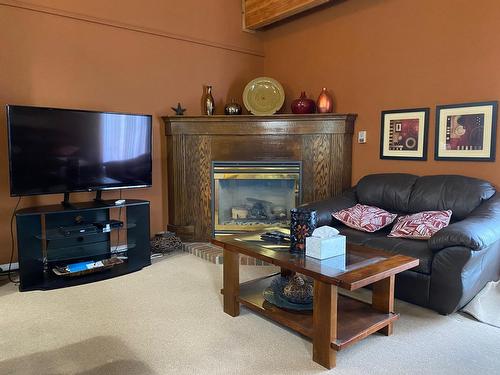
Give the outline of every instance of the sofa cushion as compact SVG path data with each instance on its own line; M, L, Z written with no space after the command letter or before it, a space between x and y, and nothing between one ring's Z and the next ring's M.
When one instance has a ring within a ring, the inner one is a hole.
M393 214L377 207L369 206L360 204L356 204L355 206L332 213L332 216L344 224L352 228L366 232L370 232L371 233L379 230L391 224L396 218L397 214Z
M412 188L418 177L410 174L401 174L395 173L393 174L374 174L363 177L358 183L356 187L356 192L359 203L367 205L379 207L392 212L404 213L408 212L408 205Z
M395 254L400 254L420 259L419 265L411 270L419 273L430 274L432 267L432 262L434 254L428 245L428 241L423 241L399 238L379 237L366 240L363 244L370 247L386 251Z
M419 266L408 271L409 272L414 271L426 274L430 274L432 265L433 253L428 246L428 241L424 241L396 238L388 238L387 236L391 229L387 227L377 232L369 233L356 230L343 225L339 225L334 227L339 230L340 234L346 236L349 243L368 246L391 253L405 255L414 257L420 260Z
M452 212L450 209L445 211L426 211L414 214L399 217L397 221L394 225L388 237L394 237L407 238L421 240L427 240L440 230L448 225L451 218Z
M336 225L335 228L337 228L341 234L347 237L347 242L353 244L360 245L364 244L370 240L376 238L385 238L389 231L384 228L380 231L372 233L363 232L358 230L353 229L343 225Z
M409 207L408 212L415 213L423 211L444 210L453 210L452 219L455 221L464 219L476 208L481 204L483 200L487 200L495 194L495 188L487 181L469 177L456 175L438 175L434 176L426 176L418 178L415 183L409 199Z

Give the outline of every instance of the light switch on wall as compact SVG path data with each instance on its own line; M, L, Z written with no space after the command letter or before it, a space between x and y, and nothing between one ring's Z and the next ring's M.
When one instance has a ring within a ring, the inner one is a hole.
M364 130L358 132L358 143L366 143L366 133L368 133Z

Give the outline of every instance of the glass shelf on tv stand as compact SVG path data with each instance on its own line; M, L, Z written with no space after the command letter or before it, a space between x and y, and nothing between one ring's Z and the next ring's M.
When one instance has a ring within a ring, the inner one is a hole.
M42 240L52 241L53 240L61 240L82 237L104 234L113 231L125 229L130 229L136 227L136 223L128 223L120 227L111 228L108 232L98 228L95 232L76 233L68 235L61 233L60 229L64 229L64 227L49 229L43 233L35 235L35 238Z
M44 270L47 272L51 270L54 266L67 266L65 265L86 261L98 261L115 257L125 261L128 261L128 252L136 247L136 243L130 243L125 245L113 246L105 248L105 246L96 248L94 245L93 252L91 246L96 244L83 245L80 250L83 250L84 247L88 247L85 253L73 254L50 254L50 252L41 260L44 266ZM62 248L57 250L63 250Z
M77 263L81 261L96 261L109 258L116 257L123 259L128 259L127 252L132 248L129 248L122 251L116 252L95 253L80 257L77 258L73 257L65 257L54 259L46 259L44 263L48 266L55 263L60 264L66 263L67 264ZM94 257L96 259L90 259Z

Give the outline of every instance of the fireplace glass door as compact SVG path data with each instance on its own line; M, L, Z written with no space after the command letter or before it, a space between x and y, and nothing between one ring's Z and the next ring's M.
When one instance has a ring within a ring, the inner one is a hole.
M274 163L253 163L237 162L233 163L223 162L214 162L212 177L213 186L212 213L214 234L231 233L237 233L257 230L268 227L288 227L290 222L290 210L300 204L300 186L301 166L300 162Z

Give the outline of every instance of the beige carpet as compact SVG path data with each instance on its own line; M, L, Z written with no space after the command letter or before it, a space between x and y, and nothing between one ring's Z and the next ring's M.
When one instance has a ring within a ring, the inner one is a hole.
M0 374L42 375L49 374L126 374L141 375L164 374L317 374L327 372L311 360L312 345L309 341L244 309L239 318L232 318L222 312L220 293L222 267L188 254L178 254L164 259L138 273L93 284L46 292L19 293L11 283L0 286ZM390 337L374 335L338 354L336 367L331 374L500 374L500 329L480 323L460 314L445 317L425 309L399 302L396 309L403 315L395 327L395 334ZM242 279L271 271L272 267L242 266Z
M488 282L484 288L464 307L461 311L469 314L476 319L486 324L489 324L500 329L500 281L495 282Z

